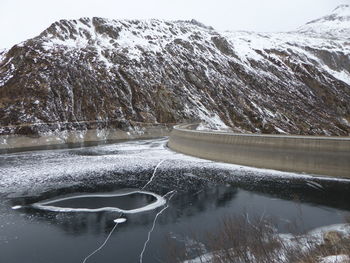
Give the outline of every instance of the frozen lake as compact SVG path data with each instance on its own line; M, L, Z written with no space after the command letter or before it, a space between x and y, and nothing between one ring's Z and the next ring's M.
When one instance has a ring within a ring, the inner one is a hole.
M253 216L274 217L280 232L288 232L290 223L302 219L301 231L332 224L344 222L350 210L350 180L342 180L251 168L214 162L187 156L173 152L166 147L167 138L131 141L80 148L33 151L0 155L0 262L12 263L23 262L45 263L50 262L141 262L167 262L167 239L171 238L185 245L191 244L191 234L205 232L215 228L224 215L243 214ZM105 245L96 251L107 240ZM96 211L101 208L109 208Z

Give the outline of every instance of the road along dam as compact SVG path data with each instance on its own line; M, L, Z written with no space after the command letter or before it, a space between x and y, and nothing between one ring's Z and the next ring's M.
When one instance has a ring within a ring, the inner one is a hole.
M350 137L297 136L281 135L239 134L226 132L204 131L198 131L193 129L194 125L188 124L175 126L170 135L168 146L173 150L190 155L211 160L256 167L286 171L339 177L350 178Z

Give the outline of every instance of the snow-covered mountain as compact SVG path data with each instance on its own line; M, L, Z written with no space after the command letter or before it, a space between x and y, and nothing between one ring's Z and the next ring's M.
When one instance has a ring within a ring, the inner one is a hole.
M240 132L343 135L350 135L350 69L349 10L350 6L340 6L330 15L309 23L293 32L281 33L219 32L196 21L124 20L111 20L100 18L83 18L76 20L63 20L54 23L38 36L14 46L0 57L0 115L1 133L36 133L77 128L95 128L100 126L94 122L93 127L89 123L96 120L104 127L135 128L146 123L171 123L193 120L204 120L213 128L229 128ZM27 123L42 123L34 129L13 126Z

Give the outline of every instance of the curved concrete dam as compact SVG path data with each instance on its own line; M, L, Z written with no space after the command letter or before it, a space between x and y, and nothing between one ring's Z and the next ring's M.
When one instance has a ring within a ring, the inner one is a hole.
M174 127L171 133L168 145L173 150L186 154L206 159L262 168L274 169L278 170L321 175L350 178L350 137L297 136L281 135L239 134L223 132L199 131L193 129L193 125L179 125Z

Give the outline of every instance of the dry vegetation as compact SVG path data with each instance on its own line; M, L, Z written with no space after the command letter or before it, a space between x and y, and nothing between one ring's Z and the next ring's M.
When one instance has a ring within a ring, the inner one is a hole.
M215 232L207 233L201 238L192 235L190 244L182 245L171 237L167 238L167 247L169 259L167 262L206 263L204 262L223 263L231 262L244 263L250 263L254 262L261 263L320 263L324 257L335 255L348 255L350 259L350 235L344 235L340 232L336 231L327 231L321 234L321 238L311 234L302 234L278 235L273 219L259 218L250 219L246 216L229 216L222 219ZM348 260L339 260L338 263L349 262Z

